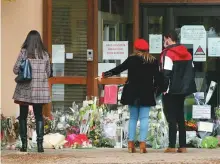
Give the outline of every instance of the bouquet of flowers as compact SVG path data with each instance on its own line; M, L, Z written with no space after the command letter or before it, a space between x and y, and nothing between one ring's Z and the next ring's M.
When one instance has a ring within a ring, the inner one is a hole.
M114 147L113 144L114 146L113 140L109 138L106 138L103 133L103 130L101 126L101 122L99 121L95 121L94 124L95 125L91 127L89 133L88 132L88 137L91 141L92 145L96 147L110 147L110 148Z
M157 105L151 109L149 119L149 126L147 142L150 145L155 149L164 148L168 146L168 125L165 118L163 111L161 98L159 96L157 100Z
M44 117L44 133L47 134L51 133L53 129L53 120L48 117Z
M215 110L215 115L217 120L220 120L220 107L216 107Z
M211 149L219 147L218 146L218 142L219 142L217 138L215 137L209 136L207 137L206 137L203 139L201 144L202 148L207 148Z
M195 120L191 120L189 121L185 121L186 131L197 131L198 127L197 126L197 122Z
M7 145L7 148L10 149L15 149L16 147L16 139L18 139L19 135L19 127L18 120L14 117L8 117L6 118L2 113L1 118L1 146L3 147Z
M7 125L7 121L6 116L5 118L3 114L1 114L1 147L5 146L7 144L6 135Z

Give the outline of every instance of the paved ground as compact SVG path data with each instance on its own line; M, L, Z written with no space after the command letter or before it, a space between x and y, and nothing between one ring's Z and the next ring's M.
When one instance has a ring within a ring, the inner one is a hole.
M140 154L139 152L132 154L127 153L127 149L80 149L76 150L68 149L64 149L62 150L46 150L45 153L41 154L33 152L27 153L22 153L15 151L5 151L7 150L2 151L2 164L96 164L94 163L101 164L132 164L130 163L139 164L145 163L154 164L159 164L163 163L168 164L178 164L176 163L185 164L220 164L220 149L215 149L211 150L207 149L189 149L189 152L186 154L164 154L162 150L157 150L149 149L147 154Z

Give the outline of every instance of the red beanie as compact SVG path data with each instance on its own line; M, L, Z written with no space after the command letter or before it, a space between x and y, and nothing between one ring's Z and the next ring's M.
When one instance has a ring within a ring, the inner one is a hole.
M143 39L138 39L134 42L134 46L136 50L147 51L149 50L149 46L148 42Z

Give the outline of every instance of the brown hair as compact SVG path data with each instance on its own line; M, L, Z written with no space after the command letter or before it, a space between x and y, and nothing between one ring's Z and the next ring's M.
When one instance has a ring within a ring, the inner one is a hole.
M146 62L150 63L154 62L156 58L150 54L148 53L150 52L144 51L136 50L133 55L135 55L143 57L143 58Z

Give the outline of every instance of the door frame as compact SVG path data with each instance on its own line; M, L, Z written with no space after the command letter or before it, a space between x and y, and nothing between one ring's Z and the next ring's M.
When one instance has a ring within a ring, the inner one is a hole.
M94 78L97 77L98 67L98 27L98 0L87 0L87 49L93 49L94 57L93 56L93 61L88 61L87 64L87 76L75 76L53 77L49 79L49 87L52 92L52 85L55 84L72 84L87 85L87 96L97 96L98 94L98 89L97 80ZM43 0L43 41L48 50L49 54L52 54L52 0ZM52 105L51 103L44 105L44 115L49 117L51 115L51 111ZM52 55L50 55L50 60L52 59Z

